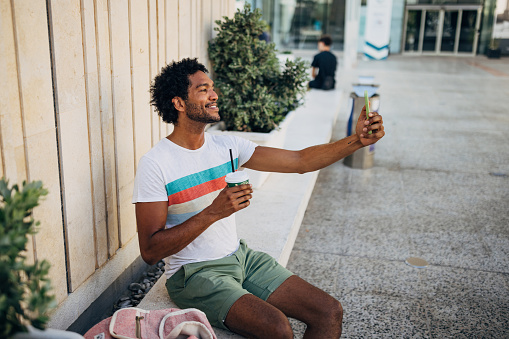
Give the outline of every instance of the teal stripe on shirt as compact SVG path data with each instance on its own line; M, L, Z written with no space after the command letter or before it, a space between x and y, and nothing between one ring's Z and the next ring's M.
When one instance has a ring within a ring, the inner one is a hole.
M230 161L223 164L203 171L188 175L167 184L166 185L166 189L168 197L169 196L187 189L201 184L221 177L232 171L231 165ZM238 157L234 161L234 167L238 170Z

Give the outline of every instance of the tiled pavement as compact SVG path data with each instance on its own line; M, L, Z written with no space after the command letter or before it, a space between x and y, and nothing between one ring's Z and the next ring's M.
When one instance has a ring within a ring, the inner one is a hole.
M345 104L353 83L362 75L374 76L375 82L380 85L380 112L383 116L386 135L375 147L375 167L366 170L352 169L340 162L321 170L287 267L339 299L344 307L343 338L509 338L509 58L494 60L483 57L409 57L392 55L385 61L360 61L356 70L345 70L339 65L338 84L343 90ZM348 114L345 105L339 115L332 139L345 137ZM429 262L429 267L420 269L405 264L407 257L421 257ZM297 338L301 338L304 329L302 324L292 321ZM307 59L313 54L302 54Z

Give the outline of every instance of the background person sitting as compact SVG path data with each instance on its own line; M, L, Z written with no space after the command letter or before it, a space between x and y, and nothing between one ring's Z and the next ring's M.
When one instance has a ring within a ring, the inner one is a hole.
M315 79L310 82L308 87L325 90L335 89L335 74L337 66L337 60L335 55L330 52L332 41L331 35L323 35L318 42L318 49L321 53L316 54L311 65L312 67L312 77Z

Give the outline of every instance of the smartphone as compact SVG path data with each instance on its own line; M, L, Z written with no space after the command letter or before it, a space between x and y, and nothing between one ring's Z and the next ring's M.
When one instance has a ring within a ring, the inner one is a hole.
M365 103L366 111L366 119L369 119L369 111L370 113L369 106L369 102L368 93L366 89L364 92ZM368 134L372 134L372 131L369 131Z

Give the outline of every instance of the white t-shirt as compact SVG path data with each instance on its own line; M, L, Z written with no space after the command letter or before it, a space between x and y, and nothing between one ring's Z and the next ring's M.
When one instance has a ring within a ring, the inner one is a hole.
M205 133L205 141L202 147L196 150L190 150L177 145L166 138L162 139L148 152L141 158L138 166L134 184L133 203L142 202L168 201L168 214L165 228L170 228L184 222L211 204L225 186L225 176L232 171L229 149L232 150L235 168L237 169L250 159L257 145L252 142L242 138L231 136L221 136ZM220 220L213 224L182 250L172 256L165 258L165 271L167 278L174 274L181 266L189 263L219 259L231 254L238 248L239 242L236 231L235 214Z

